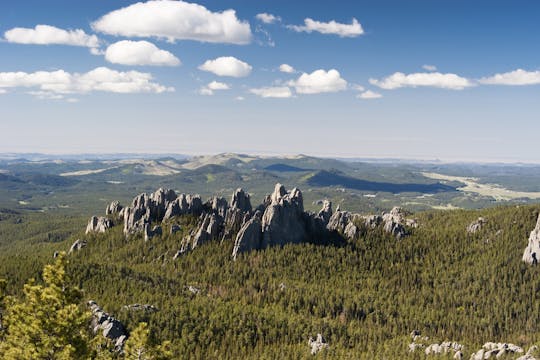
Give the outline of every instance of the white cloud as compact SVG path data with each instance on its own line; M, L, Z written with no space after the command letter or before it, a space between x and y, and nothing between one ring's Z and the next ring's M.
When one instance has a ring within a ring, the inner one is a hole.
M206 87L203 87L199 89L199 94L202 95L207 96L211 96L215 93L212 90Z
M200 88L199 93L200 94L209 96L214 94L214 91L221 90L226 90L231 89L229 85L225 83L214 81L211 82L205 86Z
M181 64L180 60L171 53L160 49L153 44L147 41L136 41L124 40L112 44L105 50L105 58L108 62L113 63L127 65L142 65L165 66L177 66Z
M295 69L291 66L287 64L281 64L279 67L279 71L286 73L294 73L295 71Z
M482 78L478 81L482 84L495 85L511 85L515 86L526 85L531 85L540 84L540 71L527 71L522 69L518 69L513 71L505 73L492 75L494 76Z
M33 28L21 28L19 27L8 30L4 34L5 39L9 42L23 44L33 44L46 45L53 44L77 46L95 48L99 46L99 38L95 35L88 35L82 29L66 30L48 25L38 25Z
M254 88L249 90L250 93L257 95L263 98L288 98L292 97L292 93L289 87L283 86L285 87L272 87Z
M473 82L467 79L451 73L447 73L445 74L437 72L427 73L418 73L406 74L399 72L397 72L381 80L373 79L368 80L370 83L381 88L389 90L405 87L433 87L456 90L461 90L468 87L474 86Z
M296 80L288 82L288 85L294 87L297 93L302 94L312 94L334 92L345 90L347 86L347 82L342 78L337 70L333 69L326 71L322 69L318 69L310 74L304 73Z
M270 24L281 21L281 18L278 16L273 15L268 13L260 13L255 16L256 18L257 19L266 24Z
M0 94L6 94L7 92L7 90L3 89L0 88Z
M244 77L248 76L251 72L252 66L234 57L229 56L227 57L220 57L213 60L208 60L197 68L201 70L211 72L219 76L240 77Z
M367 90L357 95L357 98L369 100L367 99L375 99L382 98L382 95L379 93L374 92L370 90Z
M209 89L214 90L226 90L230 89L229 85L225 83L215 81L211 81L207 86Z
M36 91L32 91L32 95L44 98L45 96L54 97L58 95L80 93L88 93L96 91L119 93L160 93L168 91L174 91L174 88L164 86L154 82L151 74L134 71L120 72L104 67L99 67L85 73L70 73L63 70L51 71L38 71L33 73L19 72L0 72L0 89L13 88L36 88Z
M246 99L242 96L237 96L235 99L235 100L240 101L242 101Z
M314 31L324 34L332 34L337 35L340 37L356 37L363 34L364 31L361 25L357 19L353 18L351 24L345 24L339 23L333 20L329 22L322 22L314 20L310 18L305 18L303 26L293 25L286 26L289 28L297 32L305 32L310 33Z
M434 65L432 65L426 64L422 66L423 69L430 72L434 72L437 71L437 67Z
M92 27L97 31L112 35L131 37L151 37L164 38L171 42L178 40L192 40L204 42L217 43L247 44L251 42L252 35L249 23L238 19L234 10L226 10L222 12L211 12L202 5L181 1L163 0L157 1L139 2L123 8L110 12L93 23Z

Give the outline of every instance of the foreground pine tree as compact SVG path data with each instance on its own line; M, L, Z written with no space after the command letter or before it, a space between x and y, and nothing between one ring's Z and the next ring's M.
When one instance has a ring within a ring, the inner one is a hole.
M0 358L8 360L13 359L82 359L90 357L88 324L90 317L89 312L81 306L81 294L79 290L66 286L65 257L61 254L53 265L46 265L43 271L43 285L38 285L31 281L24 286L24 297L20 300L8 296L4 302L4 313L2 318L3 334L0 344Z
M141 323L133 332L126 344L124 352L119 354L112 351L112 345L99 334L93 337L89 328L91 314L81 301L81 291L66 285L65 257L62 253L53 264L44 266L43 275L43 285L38 285L32 280L24 286L24 295L22 299L5 296L5 281L0 279L0 360L40 360L95 359L99 360L120 359L155 360L164 360L171 357L167 342L162 345L151 345L147 323Z

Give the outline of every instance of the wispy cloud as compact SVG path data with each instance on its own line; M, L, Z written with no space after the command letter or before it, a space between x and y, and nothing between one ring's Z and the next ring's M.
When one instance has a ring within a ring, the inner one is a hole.
M371 84L387 90L391 90L406 87L433 87L446 89L459 90L474 86L474 83L468 79L452 73L445 73L445 74L437 72L404 74L405 73L397 72L381 80L373 79L368 80Z
M322 34L330 34L337 35L340 37L356 37L365 33L361 25L357 19L353 18L351 24L347 24L339 23L334 20L327 22L322 22L314 20L310 18L306 18L304 21L304 25L289 25L286 27L297 32L305 32L309 33L314 32L318 32Z
M357 99L358 98L366 100L378 99L383 97L382 94L374 92L370 90L366 90L368 91L361 92L361 93L357 95Z
M283 86L285 87L272 87L254 88L249 90L250 93L254 94L263 98L288 98L292 97L292 93L289 87Z
M44 98L48 96L53 97L59 94L89 93L98 91L103 92L122 93L126 94L133 93L161 93L169 91L174 91L174 88L164 86L154 82L151 74L134 71L122 72L117 71L104 67L99 67L85 73L70 73L63 70L51 71L39 71L31 73L21 72L0 72L0 89L17 88L35 88L38 90L30 92L32 95Z
M489 77L486 77L479 79L479 83L483 84L492 85L507 85L514 86L533 85L540 84L540 71L527 71L522 69L518 69L513 71L494 75Z
M282 21L281 20L281 17L273 15L274 14L264 13L260 13L255 16L255 18L258 20L266 24L271 24Z
M220 82L214 81L212 81L205 86L200 88L199 93L200 94L209 96L214 95L214 91L224 90L228 90L231 88L228 84Z

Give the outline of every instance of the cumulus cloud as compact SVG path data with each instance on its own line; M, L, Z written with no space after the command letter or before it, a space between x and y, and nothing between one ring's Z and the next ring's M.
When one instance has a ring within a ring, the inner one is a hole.
M295 69L291 66L287 64L281 64L279 67L279 71L286 73L294 73L295 71Z
M164 86L154 82L151 74L134 71L122 72L117 71L104 67L99 67L85 73L70 73L63 70L51 71L39 71L31 73L21 72L0 72L0 89L17 88L34 88L32 95L44 98L47 96L52 97L58 95L73 94L78 93L82 94L97 91L117 93L162 93L168 91L174 91L174 88Z
M234 57L229 56L227 57L220 57L212 60L208 60L197 68L203 71L211 72L219 76L240 77L244 77L248 76L251 72L252 66Z
M105 50L105 58L108 62L125 65L141 65L164 66L177 66L181 64L180 60L170 52L160 49L153 44L147 41L136 41L124 40L112 44Z
M364 31L361 25L357 19L353 18L351 24L345 24L339 23L333 20L329 22L322 22L314 20L310 18L306 18L304 21L304 25L288 25L287 27L297 32L305 32L310 33L314 31L324 34L332 34L337 35L340 37L356 37L363 34Z
M422 66L423 69L430 72L434 72L437 71L437 67L434 65L432 65L426 64Z
M370 79L369 82L374 85L384 89L391 90L406 87L432 87L456 90L461 90L475 85L470 80L451 73L447 73L445 74L437 72L404 74L400 72L397 72L381 80L374 79Z
M318 69L310 74L304 73L297 79L289 82L288 85L294 87L297 93L302 94L312 94L334 92L345 90L347 87L347 81L342 78L337 70L333 69L326 71L322 69Z
M482 84L493 85L509 85L514 86L531 85L540 84L540 71L527 71L522 69L518 69L513 71L505 73L492 75L494 76L482 78L478 81Z
M46 45L53 44L79 46L93 48L99 47L99 38L95 35L88 35L82 29L66 30L48 25L38 25L33 28L21 28L19 27L8 30L4 34L5 39L9 42L13 43Z
M292 93L289 87L283 86L285 87L272 87L254 88L249 90L250 93L254 94L263 98L288 98L292 97Z
M199 94L204 95L210 96L214 94L214 91L219 90L226 90L231 89L229 85L225 83L214 81L211 82L205 86L200 88L199 93Z
M234 10L226 10L222 12L211 12L202 5L181 1L164 0L158 1L139 2L111 12L103 16L92 24L93 29L111 35L133 37L151 37L164 38L171 42L178 40L193 40L202 42L219 43L246 44L251 42L252 35L249 23L238 19Z
M357 95L357 98L369 100L371 99L375 99L382 98L382 95L379 93L374 92L370 90L367 90Z
M270 24L281 21L281 18L278 16L273 15L268 13L260 13L255 16L259 21L260 21L266 24Z

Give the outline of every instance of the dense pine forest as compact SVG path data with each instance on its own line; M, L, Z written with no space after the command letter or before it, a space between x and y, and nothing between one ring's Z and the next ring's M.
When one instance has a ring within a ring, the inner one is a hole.
M433 211L414 214L419 225L408 237L398 240L379 229L363 231L359 237L340 246L305 244L289 245L241 254L235 262L231 258L233 239L209 242L173 260L181 239L196 226L196 219L187 215L172 220L181 226L181 231L171 235L167 223L162 235L145 242L141 236L125 237L118 225L104 234L83 235L85 219L6 213L2 213L0 231L2 235L0 271L6 282L4 294L12 295L11 301L4 301L2 312L8 314L12 299L24 299L23 284L33 277L39 285L48 286L42 280L44 264L53 262L54 251L67 251L75 239L87 239L88 246L65 257L66 285L81 290L75 301L83 312L88 312L85 303L92 298L134 333L141 334L141 324L148 324L145 333L153 347L167 342L171 358L248 358L253 359L312 358L308 344L309 337L322 333L329 346L316 357L342 359L423 359L424 351L409 352L410 332L417 329L432 342L456 341L465 346L465 355L473 353L488 341L513 343L526 348L538 342L540 310L540 268L522 263L521 258L530 231L534 228L539 210L538 206L512 206L473 211ZM474 234L467 233L466 226L480 216L487 220L485 226ZM154 305L158 312L133 311L124 306L137 303Z

